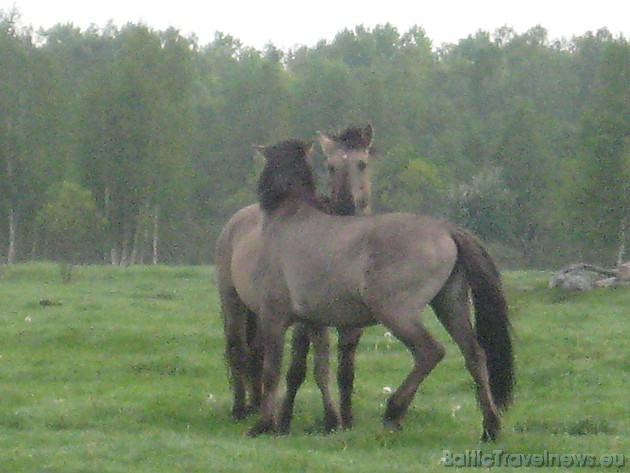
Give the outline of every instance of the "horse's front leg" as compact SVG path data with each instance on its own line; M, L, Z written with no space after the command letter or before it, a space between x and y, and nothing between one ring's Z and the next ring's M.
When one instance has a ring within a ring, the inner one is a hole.
M253 315L248 322L248 375L248 379L250 390L250 397L248 409L250 413L257 413L260 407L262 396L262 376L263 366L264 348L258 332L258 316L252 313Z
M303 383L306 377L307 363L307 358L311 340L308 327L301 323L295 325L292 340L292 352L290 364L286 377L287 390L284 401L281 408L279 429L281 434L288 434L290 430L290 426L293 413L295 399L297 392Z
M260 315L260 335L264 350L263 373L263 393L260 417L254 426L246 433L253 438L263 433L278 433L278 427L276 421L276 401L282 363L284 337L289 324L289 317L273 309L267 304L263 304Z
M329 331L327 327L323 326L310 326L311 337L315 349L314 372L314 376L321 393L324 410L324 432L331 433L337 430L340 425L340 419L331 394L331 385L329 365L330 363L330 349Z
M354 383L355 363L356 350L363 331L361 328L348 328L344 329L339 329L338 356L338 365L337 378L340 395L340 408L342 427L344 429L352 429L354 421L352 409L352 396Z

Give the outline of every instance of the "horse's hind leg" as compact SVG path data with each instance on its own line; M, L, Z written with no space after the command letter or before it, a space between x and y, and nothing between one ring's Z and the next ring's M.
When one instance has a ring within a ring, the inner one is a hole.
M328 330L324 327L317 327L297 324L294 329L292 341L292 354L291 363L286 376L287 390L280 414L279 432L285 434L289 432L297 392L305 380L306 375L308 351L312 340L315 350L314 376L322 395L324 410L324 431L329 433L338 429L339 425L339 417L332 398L330 387L329 360L329 341Z
M354 422L352 408L352 396L354 383L355 363L355 356L358 343L362 334L362 329L339 329L338 356L338 365L337 378L340 394L340 409L342 429L351 429Z
M225 348L225 355L228 367L228 373L233 393L233 399L232 416L238 420L243 419L250 413L250 409L247 405L247 386L250 367L246 330L248 317L247 310L238 297L237 292L233 289L221 292L221 303L224 320Z
M246 308L247 320L246 332L248 352L247 353L248 369L247 380L250 388L249 397L249 403L247 407L248 413L253 413L259 409L262 397L262 375L264 351L258 336L258 316L253 312Z
M329 330L323 326L310 326L311 338L315 349L314 370L314 376L322 396L324 411L324 432L330 433L338 429L340 424L340 419L331 394L331 382L329 366L330 358L330 347Z
M246 434L253 437L265 433L275 433L279 430L276 421L276 403L277 393L281 372L285 333L289 325L290 315L275 309L272 304L265 304L261 306L259 336L264 348L263 381L263 394L260 411L260 418Z
M445 355L445 351L443 347L428 331L419 319L418 310L403 310L398 312L393 316L387 316L382 319L384 325L389 328L393 335L403 342L413 355L414 359L414 367L400 386L388 400L383 422L385 427L394 431L401 427L401 422L406 414L420 384Z
M456 269L445 286L434 299L431 304L438 318L460 349L464 357L466 367L476 383L477 397L483 416L483 429L482 440L486 441L496 439L500 431L500 418L491 394L485 353L479 344L470 320L470 307L468 291L468 285L463 274Z
M286 377L287 390L280 414L279 431L283 434L288 434L290 429L295 399L297 392L305 380L307 365L307 357L310 345L310 337L308 328L302 324L296 324L294 328L292 339L292 351L290 365Z

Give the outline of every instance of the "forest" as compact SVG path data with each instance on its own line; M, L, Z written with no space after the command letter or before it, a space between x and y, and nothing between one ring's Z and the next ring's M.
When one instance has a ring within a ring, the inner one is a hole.
M0 11L0 261L4 263L38 260L112 264L211 264L214 242L222 226L236 210L256 200L255 184L260 165L251 147L255 143L267 144L286 138L314 139L317 131L334 132L352 124L374 126L373 193L375 212L410 210L445 217L477 233L504 266L550 268L577 260L609 265L621 258L629 240L630 178L630 49L628 39L603 29L565 40L551 39L542 25L521 34L506 26L492 32L480 31L454 44L435 45L420 26L401 32L390 24L341 30L333 40L283 51L270 44L261 51L244 45L236 38L217 31L212 42L204 45L172 28L161 32L142 24L94 26L84 30L67 23L37 32L20 24L19 13ZM321 164L321 151L314 160Z

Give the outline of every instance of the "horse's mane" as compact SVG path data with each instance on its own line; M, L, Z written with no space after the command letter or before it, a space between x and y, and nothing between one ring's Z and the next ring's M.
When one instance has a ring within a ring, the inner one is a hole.
M311 167L307 160L307 155L311 144L296 140L287 140L265 147L262 151L266 160L264 168L259 179L258 192L261 208L266 212L272 212L276 209L287 199L292 197L307 201L315 207L322 208L322 205L317 202L315 181Z
M350 126L336 135L332 136L332 139L339 144L349 150L362 150L370 147L372 139L372 134L371 127L365 128L354 126Z
M309 202L320 211L330 215L347 216L356 214L356 208L352 203L342 202L343 203L334 202L330 196L321 194L318 193L314 201Z

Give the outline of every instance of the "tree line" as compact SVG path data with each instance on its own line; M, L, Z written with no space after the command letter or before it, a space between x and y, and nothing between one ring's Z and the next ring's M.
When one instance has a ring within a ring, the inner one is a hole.
M351 124L372 124L376 130L373 192L375 212L407 210L447 217L477 233L507 265L548 267L575 259L607 264L616 259L627 237L630 196L630 83L630 48L625 37L616 37L604 29L567 40L551 40L540 25L520 35L506 26L492 33L481 31L454 44L436 46L419 26L402 33L391 25L341 30L333 40L283 51L270 44L262 50L247 47L234 37L219 33L205 46L175 30L157 31L143 24L80 28L65 23L37 33L20 25L18 13L0 11L0 259L8 263L34 259L63 259L78 262L201 264L211 263L214 240L231 213L255 200L256 162L251 145L292 137L312 138L317 130L333 132Z

